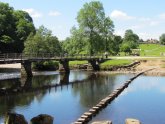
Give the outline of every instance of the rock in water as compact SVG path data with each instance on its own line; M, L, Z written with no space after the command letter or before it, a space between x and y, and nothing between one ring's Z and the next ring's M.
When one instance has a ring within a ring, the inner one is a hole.
M32 118L30 123L33 124L53 124L53 117L49 115L45 114L41 114L37 116L33 118Z
M8 112L5 117L5 121L4 124L28 124L23 115L15 113L10 113Z

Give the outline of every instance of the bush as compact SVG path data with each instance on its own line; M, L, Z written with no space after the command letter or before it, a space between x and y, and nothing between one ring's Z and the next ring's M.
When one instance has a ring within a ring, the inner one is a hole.
M57 70L59 67L59 62L55 61L45 61L43 62L36 62L32 64L32 69L37 70Z

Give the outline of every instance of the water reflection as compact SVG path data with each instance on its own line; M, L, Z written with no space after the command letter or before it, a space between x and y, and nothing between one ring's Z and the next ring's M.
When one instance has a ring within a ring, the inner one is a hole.
M80 102L84 107L90 107L94 105L104 97L108 94L112 92L114 88L114 83L115 83L114 81L116 77L114 76L109 76L111 77L105 76L106 77L102 76L93 74L91 78L91 80L86 81L86 83L80 85L80 87L78 83L77 86L73 87L74 96L75 95L79 95L79 93L81 97Z
M69 84L69 73L60 73L60 83L61 85L65 85Z
M165 124L164 117L165 119L165 108L164 106L165 102L163 89L165 89L165 82L164 84L165 77L151 76L141 76L132 82L132 83L120 96L107 107L104 111L100 112L100 114L93 119L93 121L100 120L105 120L109 119L118 124L124 123L125 119L128 118L136 118L140 120L142 124Z
M37 115L42 113L46 113L51 115L55 117L55 123L62 124L69 124L75 120L90 107L94 105L100 100L113 91L113 89L117 87L124 80L129 79L131 75L107 75L101 76L93 73L74 71L67 75L61 75L57 74L49 75L37 75L32 78L24 79L20 79L0 80L0 88L6 88L12 90L22 88L22 92L17 93L3 96L0 97L0 123L3 122L4 114L8 111L12 111L20 113L23 113L28 121L33 117ZM46 88L41 88L47 86L51 86L58 86L53 88L50 87ZM36 89L40 88L40 90Z
M64 73L60 73L60 75L51 75L43 76L39 75L35 76L32 78L27 78L15 79L5 80L1 81L0 90L0 95L7 95L19 93L32 92L38 90L49 89L49 91L52 87L56 87L61 86L62 89L63 85L69 85L71 84L83 82L87 80L91 79L92 76L90 75L84 77L87 77L83 79L82 77L79 79L76 78L78 77L72 77L72 81L69 80L69 74ZM77 75L77 73L74 74ZM10 83L13 82L15 83Z

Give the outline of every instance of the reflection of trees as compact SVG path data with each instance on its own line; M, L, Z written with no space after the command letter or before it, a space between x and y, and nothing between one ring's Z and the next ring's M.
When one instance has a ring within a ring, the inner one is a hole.
M34 77L32 82L35 82L33 83L32 83L32 87L38 87L39 86L52 84L59 83L59 75L48 75L44 76L36 76Z
M15 106L27 106L35 99L36 99L40 102L43 98L47 92L47 90L40 90L39 92L35 92L21 93L13 95L9 95L3 96L0 97L0 116L3 116L6 112L14 110ZM33 88L38 87L44 85L50 84L56 82L57 79L58 81L58 76L60 75L48 75L46 76L35 76L32 78L28 78L27 80L23 79L16 79L4 80L0 82L0 88L5 87L9 89L12 89L17 88L22 86L23 87L27 90L33 87Z
M79 86L79 84L75 84L73 88L74 92L75 95L80 94L80 101L82 105L86 107L90 107L98 103L98 101L105 97L113 91L114 85L115 76L102 76L93 74L93 78L89 78L91 79L87 81Z
M1 80L0 83L0 88L6 87L4 88L9 88L13 89L19 87L33 87L33 88L41 86L46 85L52 84L59 83L59 75L50 75L44 76L45 75L41 76L35 76L32 78L25 79L27 78L19 79L15 79Z
M42 91L38 94L34 93L34 92L23 94L14 95L4 96L2 97L1 95L0 102L1 100L0 107L0 116L4 115L5 113L9 111L14 111L12 110L16 107L14 106L20 106L20 107L24 106L28 106L33 100L39 96L43 98L44 94L45 96L46 91Z
M14 88L17 87L21 85L21 81L20 83L19 79L13 79L15 80L11 79L6 79L8 80L1 80L0 83L0 88L4 88L2 87L8 88L12 88L10 87Z
M61 73L60 76L60 83L61 85L65 85L69 84L69 73Z

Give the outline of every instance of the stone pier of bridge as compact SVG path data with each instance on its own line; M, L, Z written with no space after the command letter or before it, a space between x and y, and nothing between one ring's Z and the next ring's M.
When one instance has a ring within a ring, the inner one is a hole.
M100 69L99 60L95 59L90 59L92 60L88 60L88 63L93 67L91 68L95 71L99 71Z
M59 71L61 72L70 73L69 62L69 60L67 59L63 59L59 61Z
M28 61L25 61L21 62L21 77L25 78L30 77L32 77L33 76L31 66L32 62L31 62L27 60Z
M22 61L21 64L21 77L26 77L24 78L28 77L32 77L33 76L31 66L32 62L27 60L26 61ZM70 71L69 64L69 60L67 59L62 59L60 60L59 61L59 72L62 72L67 74L68 73L69 75ZM100 64L99 60L95 59L92 59L88 60L88 62L91 66L94 71L99 71L100 69L100 67L99 62Z

